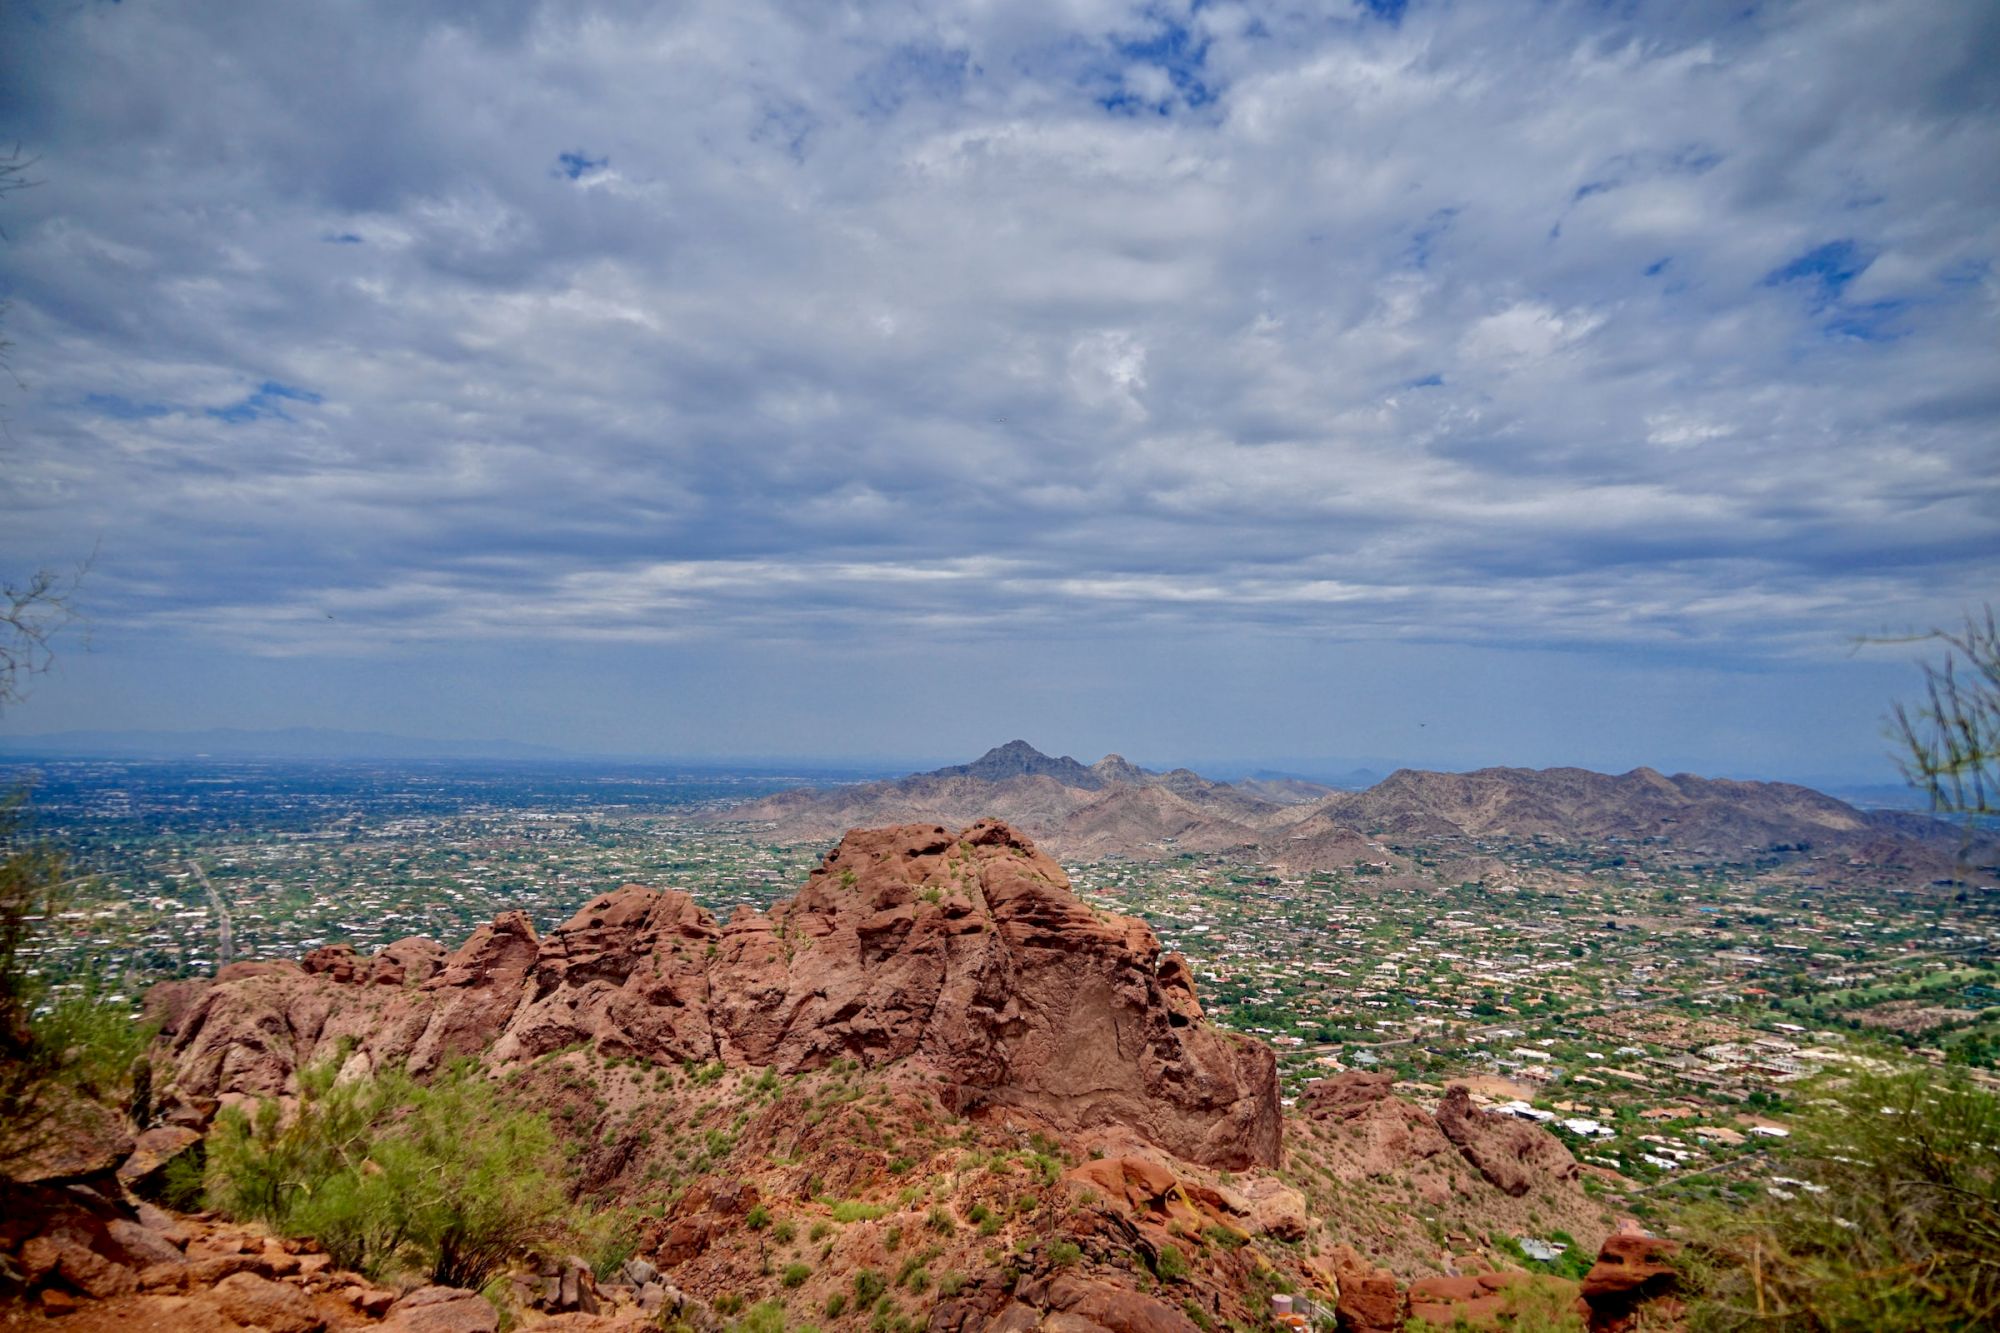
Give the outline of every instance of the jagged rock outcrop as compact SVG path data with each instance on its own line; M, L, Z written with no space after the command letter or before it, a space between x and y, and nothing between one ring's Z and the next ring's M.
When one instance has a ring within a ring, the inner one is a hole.
M1681 1248L1677 1242L1635 1232L1621 1230L1606 1238L1596 1262L1582 1280L1580 1294L1592 1333L1626 1333L1638 1325L1640 1307L1650 1307L1662 1316L1678 1311L1679 1275L1671 1257Z
M587 1039L606 1054L665 1064L695 1061L796 1072L850 1057L870 1068L907 1060L934 1072L954 1110L1009 1109L1065 1132L1117 1125L1186 1160L1231 1168L1276 1163L1281 1127L1274 1059L1266 1048L1204 1021L1189 970L1138 921L1093 911L1072 894L1060 868L1008 825L984 820L958 832L924 824L849 833L795 896L764 913L743 909L721 924L682 893L628 886L596 898L544 940L518 912L501 916L442 958L408 940L367 961L340 950L316 950L304 966L271 967L211 985L176 1015L163 1087L185 1108L294 1091L296 1070L346 1043L358 1070L401 1061L420 1073L455 1055L474 1054L505 1066ZM386 967L401 969L401 984L383 984Z
M1493 1186L1516 1198L1526 1194L1538 1185L1552 1181L1570 1183L1577 1180L1580 1168L1571 1153L1555 1136L1534 1125L1509 1116L1489 1114L1474 1106L1464 1086L1453 1086L1437 1109L1436 1125Z
M1392 1095L1393 1076L1386 1073L1349 1072L1308 1084L1295 1110L1309 1119L1341 1125L1343 1156L1349 1169L1361 1176L1377 1178L1395 1177L1409 1180L1425 1200L1438 1204L1452 1196L1447 1167L1455 1146L1421 1107Z

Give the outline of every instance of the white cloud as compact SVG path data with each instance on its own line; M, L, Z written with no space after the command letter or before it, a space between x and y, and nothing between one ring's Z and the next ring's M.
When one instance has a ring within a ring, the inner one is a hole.
M291 644L322 632L299 606L339 605L341 643L532 632L706 635L866 634L897 623L949 633L1091 632L1109 616L1201 615L1209 627L1488 643L1706 643L1741 660L1832 644L1891 615L1936 618L1991 589L2000 518L1994 439L2000 201L1995 21L1974 7L1765 6L1754 12L1414 4L1402 24L1314 21L1269 4L1203 8L1177 45L1151 7L1109 1L909 10L525 5L444 22L403 6L310 24L238 6L94 7L0 29L0 87L47 184L7 202L17 393L0 554L12 567L59 559L103 533L107 623ZM1774 273L1841 241L1861 266L1847 279ZM320 397L255 399L267 383Z

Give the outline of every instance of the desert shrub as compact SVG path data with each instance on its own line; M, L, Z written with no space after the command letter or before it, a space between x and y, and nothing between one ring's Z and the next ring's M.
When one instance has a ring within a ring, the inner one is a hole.
M265 1221L281 1233L320 1240L339 1265L376 1273L401 1263L416 1263L438 1284L477 1289L518 1249L557 1225L565 1210L556 1143L543 1116L506 1107L477 1067L461 1061L424 1086L398 1072L339 1083L333 1061L300 1072L299 1109L288 1123L274 1101L264 1101L250 1115L231 1107L219 1116L208 1143L208 1198L213 1207L237 1217Z
M811 1276L812 1270L807 1264L795 1262L786 1266L781 1275L781 1284L788 1289L795 1288L801 1285Z
M1206 1333L1214 1327L1213 1321L1206 1311L1193 1298L1189 1298L1183 1302L1182 1309L1189 1319Z
M1188 1269L1184 1256L1177 1247L1169 1243L1160 1245L1154 1269L1156 1274L1162 1281L1174 1281L1186 1276Z
M877 1220L888 1212L887 1206L849 1200L837 1200L830 1205L831 1215L835 1221L843 1223Z
M1070 1267L1079 1263L1082 1257L1080 1247L1071 1240L1058 1240L1049 1247L1049 1260L1058 1267Z
M1684 1258L1692 1327L1707 1333L1762 1329L1808 1332L1864 1328L1882 1333L1989 1327L2000 1300L2000 1099L1957 1076L1927 1070L1890 1077L1863 1076L1826 1091L1826 1101L1796 1125L1786 1172L1812 1183L1789 1200L1768 1196L1748 1205L1691 1208L1679 1219L1691 1242Z
M775 1222L772 1227L772 1239L781 1244L790 1244L797 1238L797 1225L791 1218L783 1218Z
M639 1238L638 1216L634 1210L618 1208L598 1212L577 1223L579 1248L588 1258L593 1275L600 1281L611 1281L637 1250Z
M955 1223L948 1210L941 1206L934 1206L929 1211L926 1221L928 1226L933 1230L941 1234L948 1234L955 1229Z
M169 1161L162 1175L159 1200L165 1207L184 1212L196 1211L201 1208L204 1194L205 1158L200 1152L189 1151Z
M774 1300L768 1300L751 1307L741 1320L733 1326L732 1333L786 1333L785 1309L782 1303Z
M955 1272L948 1272L939 1276L937 1280L937 1289L940 1297L947 1298L954 1297L962 1290L965 1280L962 1274Z
M818 1242L825 1239L831 1232L831 1224L822 1218L813 1222L808 1234L811 1241Z
M869 1268L864 1268L854 1272L852 1283L856 1305L863 1307L873 1304L887 1289L887 1281L879 1271Z
M1239 1249L1247 1243L1247 1237L1242 1233L1221 1223L1212 1223L1205 1227L1202 1234L1208 1242L1222 1249L1231 1250Z
M754 1231L759 1231L771 1226L771 1215L767 1207L762 1202L752 1206L745 1216L745 1226Z
M838 1318L844 1311L847 1304L847 1297L845 1293L836 1291L828 1296L824 1308L825 1313L828 1318Z

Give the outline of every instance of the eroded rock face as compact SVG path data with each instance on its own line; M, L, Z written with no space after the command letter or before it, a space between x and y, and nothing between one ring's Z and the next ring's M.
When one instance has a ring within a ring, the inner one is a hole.
M1681 1247L1674 1241L1632 1232L1618 1232L1606 1238L1596 1262L1581 1282L1580 1292L1592 1333L1625 1333L1637 1324L1639 1307L1652 1305L1665 1314L1678 1308L1679 1276L1671 1258Z
M1466 1089L1459 1085L1451 1088L1435 1113L1437 1126L1492 1185L1513 1197L1523 1196L1538 1185L1575 1182L1579 1173L1578 1163L1558 1138L1539 1127L1511 1117L1488 1114L1474 1106Z
M350 1038L360 1067L403 1061L419 1073L456 1054L479 1054L503 1066L589 1039L607 1054L670 1064L694 1059L795 1072L849 1057L869 1066L911 1060L939 1074L955 1110L1014 1109L1064 1131L1122 1125L1185 1160L1233 1168L1277 1162L1281 1121L1274 1058L1265 1047L1205 1023L1189 969L1136 920L1095 912L1072 894L1060 868L1007 825L985 820L958 832L927 824L849 833L793 899L719 923L684 894L629 885L595 899L544 940L520 913L505 914L441 958L427 942L405 941L368 960L336 947L315 951L302 967L265 968L214 982L184 1006L167 1041L171 1094L194 1106L295 1091L296 1071Z
M1342 1244L1333 1251L1332 1265L1337 1278L1336 1310L1339 1327L1346 1333L1395 1333L1404 1326L1407 1301L1404 1291L1393 1274L1367 1260L1350 1246Z

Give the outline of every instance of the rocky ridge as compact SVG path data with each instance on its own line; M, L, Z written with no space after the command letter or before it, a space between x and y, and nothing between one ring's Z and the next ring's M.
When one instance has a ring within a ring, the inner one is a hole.
M1225 1168L1275 1164L1281 1147L1275 1060L1264 1046L1206 1023L1187 966L1137 921L1092 911L1071 893L1060 867L1006 825L985 820L955 833L937 824L852 832L831 852L797 896L764 913L743 909L721 924L683 893L628 886L596 898L543 940L521 913L502 915L448 955L411 940L364 961L340 945L319 949L300 963L227 973L198 995L171 991L160 1007L171 1069L160 1081L180 1120L197 1124L224 1102L288 1093L300 1068L345 1049L349 1075L400 1063L421 1074L452 1056L473 1055L504 1069L585 1041L610 1057L800 1072L849 1058L870 1069L904 1061L939 1078L955 1113L1012 1111L1064 1134L1119 1127L1180 1158Z
M923 820L958 825L986 815L1006 819L1061 858L1155 857L1186 852L1226 852L1293 873L1345 869L1364 861L1378 870L1405 871L1409 863L1394 849L1417 842L1547 838L1572 842L1655 839L1686 850L1738 854L1780 847L1838 847L1871 864L1906 865L1923 874L1950 865L1959 847L1959 830L1923 815L1862 811L1829 796L1792 784L1663 775L1645 767L1614 776L1575 768L1490 768L1460 774L1401 769L1363 791L1339 791L1296 780L1221 784L1184 769L1155 774L1113 754L1088 767L1067 756L1054 760L1017 739L973 762L891 781L780 793L722 812L718 818L767 824L778 837L799 842L832 837L850 826ZM2000 853L1989 839L1980 855Z

